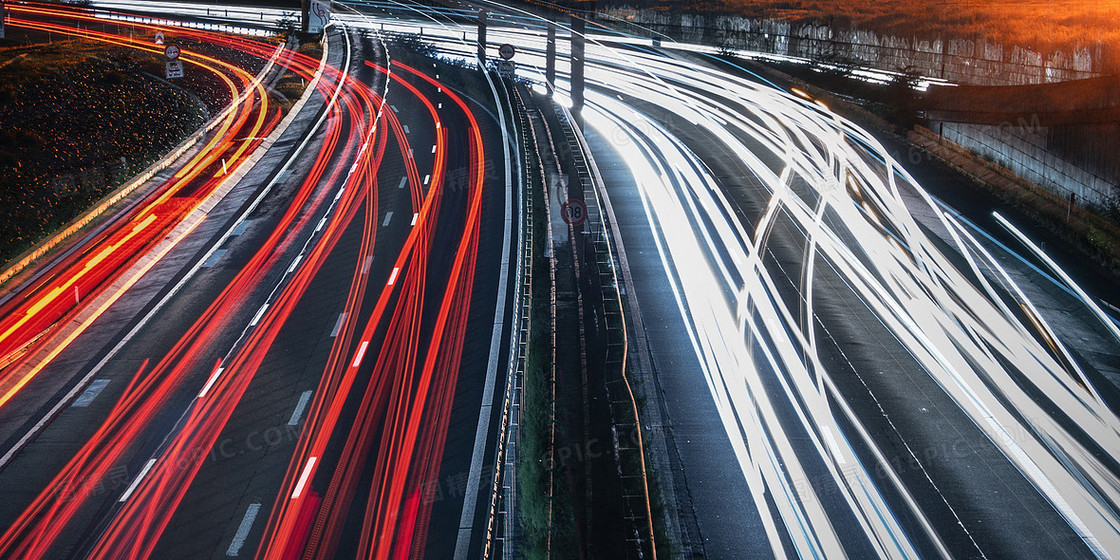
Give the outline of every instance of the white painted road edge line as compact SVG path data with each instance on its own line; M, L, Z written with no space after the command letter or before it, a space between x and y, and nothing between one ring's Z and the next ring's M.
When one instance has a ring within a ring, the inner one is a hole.
M231 557L235 557L239 555L240 550L244 544L246 539L259 512L261 505L260 503L254 503L249 505L245 514L231 543L226 552L226 556Z
M510 145L509 133L504 110L497 106L505 164L505 211L503 243L495 317L482 400L463 504L455 547L454 560L466 560L469 551L483 462L485 451L485 444L489 431L500 348L505 327L505 320L508 271L510 260L510 241L512 226L512 187ZM486 75L496 106L501 103L492 79Z
M156 458L150 458L137 477L133 481L118 501L118 503L123 503L128 500L128 499L138 486L143 479L154 465L156 461Z

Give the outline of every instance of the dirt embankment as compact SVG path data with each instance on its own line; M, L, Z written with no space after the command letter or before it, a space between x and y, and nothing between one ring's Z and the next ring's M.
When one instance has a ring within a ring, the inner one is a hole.
M201 71L187 72L185 77L172 82L163 79L163 57L133 49L80 40L56 41L0 48L0 263L13 257L85 210L94 202L172 149L230 102L228 87L216 76ZM218 47L179 41L184 50L193 50L230 61L254 74L264 62L241 53L221 51Z

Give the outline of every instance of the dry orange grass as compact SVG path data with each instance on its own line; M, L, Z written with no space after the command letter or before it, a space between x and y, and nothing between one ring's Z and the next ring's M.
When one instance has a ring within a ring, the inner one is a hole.
M689 5L701 11L739 14L750 17L798 21L831 21L835 24L849 23L861 28L893 35L931 37L935 36L972 38L984 35L991 41L1017 45L1038 50L1049 50L1056 47L1088 46L1099 42L1120 47L1120 0L998 0L987 2L971 0L939 0L933 1L887 0L701 0ZM681 3L670 0L655 0L662 7L680 7Z

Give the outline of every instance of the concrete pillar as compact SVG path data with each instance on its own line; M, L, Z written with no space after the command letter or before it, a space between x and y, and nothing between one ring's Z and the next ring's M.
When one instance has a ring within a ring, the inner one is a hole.
M481 70L486 68L487 55L486 51L487 39L486 35L487 21L487 13L484 9L479 9L478 14L478 33L477 54Z
M585 76L584 72L585 60L585 21L577 16L571 19L571 87L572 113L581 129L583 124L582 111L584 103L584 96Z
M556 22L550 21L548 25L548 30L546 46L546 81L550 92L554 89L555 85L556 69Z

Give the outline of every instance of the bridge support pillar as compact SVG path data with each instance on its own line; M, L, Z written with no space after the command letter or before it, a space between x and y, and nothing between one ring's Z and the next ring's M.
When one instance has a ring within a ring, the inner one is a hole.
M571 18L571 53L570 57L571 67L571 89L570 94L572 102L572 113L581 129L583 128L582 109L584 105L585 68L585 21L576 15Z
M486 46L487 48L487 38L486 34L487 26L487 13L484 9L479 9L478 14L478 29L477 56L479 61L480 69L485 71L487 60Z
M550 94L555 89L556 65L556 25L554 21L549 21L548 28L546 46L546 80Z

